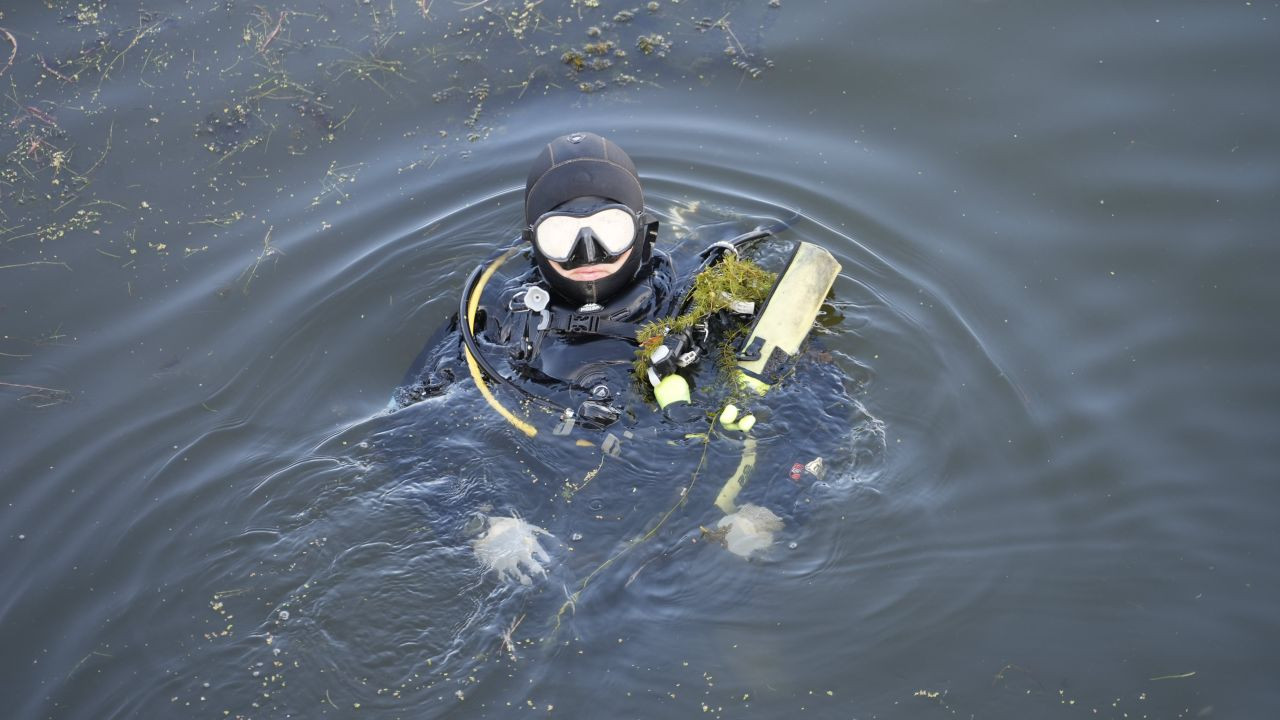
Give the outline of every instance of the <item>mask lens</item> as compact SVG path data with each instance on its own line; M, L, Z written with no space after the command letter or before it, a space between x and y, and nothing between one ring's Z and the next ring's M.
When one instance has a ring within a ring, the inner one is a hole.
M611 206L585 216L569 214L550 214L542 217L534 226L534 240L540 252L549 259L558 262L565 262L573 253L575 244L582 229L589 228L603 249L610 255L619 255L631 246L636 236L637 220L631 211Z
M616 255L621 253L631 246L636 234L636 220L632 214L619 208L606 208L584 219L602 245L610 255Z
M541 218L535 227L534 238L539 251L548 258L561 263L568 258L572 251L573 245L582 226L581 218L569 215L552 215Z

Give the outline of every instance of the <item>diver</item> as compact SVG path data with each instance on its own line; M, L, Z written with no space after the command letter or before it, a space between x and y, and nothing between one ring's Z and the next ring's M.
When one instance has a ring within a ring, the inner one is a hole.
M642 187L633 162L615 143L585 131L557 138L546 145L533 163L526 183L521 251L530 257L528 271L502 289L495 306L479 309L475 329L455 318L422 350L395 399L401 407L440 392L459 376L460 353L469 353L485 368L487 379L518 386L521 392L577 422L603 427L615 420L621 408L614 394L627 387L638 325L669 312L673 301L673 266L668 254L654 250L659 221L645 209ZM463 294L479 296L476 274ZM463 343L439 342L460 331ZM502 349L478 353L477 343Z
M721 432L733 434L741 446L741 459L713 502L725 514L712 530L729 549L744 557L771 544L782 522L806 502L805 490L824 475L822 458L788 466L784 482L747 482L757 461L753 413L730 402L722 407L699 407L692 399L689 378L699 365L716 365L717 326L738 325L737 395L759 396L780 381L808 334L840 266L823 248L799 242L776 281L771 273L761 295L750 300L726 296L726 307L677 328L676 316L689 310L698 276L733 262L747 245L770 235L777 227L758 229L707 247L694 274L680 277L670 256L655 247L659 229L658 217L646 207L640 178L630 157L614 143L594 133L576 132L553 139L537 154L526 180L521 240L475 270L466 284L457 314L433 336L414 362L392 401L400 409L445 392L468 372L492 408L525 435L579 436L579 445L598 446L602 454L617 455L627 419L649 414L655 402L669 423L701 423L705 432L709 412ZM537 537L548 532L519 518L489 515L474 546L486 565L527 583L530 574L542 573L547 556ZM495 272L517 255L526 259L522 271L495 283ZM507 386L505 403L487 385ZM638 352L646 382L635 381ZM807 420L796 418L796 431Z

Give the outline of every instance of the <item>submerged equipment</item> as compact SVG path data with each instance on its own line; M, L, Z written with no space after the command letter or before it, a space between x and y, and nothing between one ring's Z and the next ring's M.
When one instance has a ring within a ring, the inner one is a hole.
M798 351L801 343L809 333L825 298L841 269L839 262L823 247L800 241L793 251L784 270L766 300L737 356L738 380L746 389L762 395L781 379L783 367ZM730 404L720 416L721 424L745 432L743 451L737 467L718 493L714 504L727 515L737 511L736 499L749 480L757 459L757 442L749 433L756 420L750 413L739 420L737 408Z

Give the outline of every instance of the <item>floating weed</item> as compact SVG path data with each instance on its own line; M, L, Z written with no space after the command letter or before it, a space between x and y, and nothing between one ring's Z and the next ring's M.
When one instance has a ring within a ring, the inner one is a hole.
M443 103L462 93L462 88L456 86L452 86L433 92L432 96L433 101L437 103Z
M586 66L586 57L581 51L574 49L570 49L562 54L561 61L569 66L576 71L582 71Z
M255 109L244 103L236 103L222 108L207 115L197 129L197 135L208 138L205 148L224 157L249 145L256 144L255 134L260 124Z
M660 58L666 56L671 47L671 42L663 35L656 33L639 36L636 41L636 48L646 55L654 55Z
M626 52L616 46L614 41L599 41L585 44L581 49L571 48L560 57L563 63L570 66L575 72L590 71L599 72L613 67L616 58L625 58ZM605 89L608 85L603 81L579 82L578 87L581 92L594 92Z
M473 142L479 139L488 131L478 132L474 130L478 125L480 117L484 110L484 103L490 95L491 87L487 81L482 81L470 89L468 93L468 99L475 104L463 124L468 128L474 129L468 136L469 140Z
M243 272L240 277L245 279L242 288L242 293L248 296L251 282L256 278L259 269L263 262L269 258L277 262L279 257L284 255L283 252L271 245L271 235L273 230L273 226L269 226L263 240L263 248L252 265Z
M327 199L334 198L335 204L340 204L350 196L342 189L343 187L355 182L356 176L363 167L363 162L339 167L336 162L331 162L320 182L323 191L312 199L311 206L317 206Z
M547 20L538 9L544 0L526 0L505 13L489 6L483 6L486 12L497 16L503 22L506 29L515 40L520 41L524 40L527 35L541 27Z
M383 83L389 78L393 77L408 82L414 82L403 73L405 65L402 61L380 58L374 53L359 54L348 51L351 57L337 61L334 65L340 70L333 79L335 82L350 74L358 79L370 82L388 95L393 95Z
M220 227L226 227L231 225L240 220L244 217L244 213L237 210L223 216L207 216L202 219L190 221L187 224L198 225L205 224Z
M73 11L64 17L65 22L79 26L95 26L101 22L103 12L107 6L106 0L98 0L97 2L79 3Z
M776 274L766 270L750 260L728 255L699 274L695 279L682 313L676 317L648 322L637 330L638 347L633 367L634 376L641 385L648 388L646 377L650 356L663 342L668 334L682 332L708 321L712 316L730 309L735 303L742 302L760 304L766 299L777 279ZM720 339L716 349L717 362L722 371L730 370L736 363L732 347L736 334L732 332Z
M283 10L279 12L270 31L266 31L267 27L272 25L270 13L262 8L258 8L257 12L259 20L259 31L256 38L251 30L246 30L245 39L247 44L252 43L259 54L263 54L273 41L277 38L284 26L285 21L290 12Z
M134 30L134 34L125 47L113 56L102 66L99 78L98 89L100 90L103 83L109 78L112 71L119 65L123 65L127 55L145 38L157 32L166 21L162 18L144 26L141 22ZM145 14L141 18L144 23L147 18Z
M729 15L727 14L715 21L705 18L697 23L700 30L717 29L723 31L726 37L727 44L723 52L730 61L731 66L743 72L745 76L754 79L759 78L767 68L773 68L773 62L767 58L759 58L747 49L734 32L729 22ZM778 7L777 4L770 7Z
M324 102L324 96L317 96L300 99L290 105L300 116L311 120L315 128L322 133L324 139L332 141L335 137L335 132L344 126L357 109L353 107L344 117L337 121L329 112L334 109Z
M19 401L38 408L50 407L71 401L72 397L71 393L64 390L26 384L12 383L0 381L0 388L18 391L20 393Z
M84 208L79 208L67 219L63 221L50 223L39 228L36 234L40 243L56 241L69 233L77 231L90 230L96 226L101 218L101 212Z
M257 102L265 100L294 101L315 97L317 93L307 85L294 81L289 74L279 67L267 66L262 80L252 86L248 90L248 102Z
M11 46L11 50L4 66L0 70L0 76L9 70L12 66L16 57L18 49L18 43L14 36L6 28L0 28L0 36L3 36Z
M52 66L41 58L42 65L46 71L68 84L75 84L80 80L82 75L91 74L100 74L111 49L109 38L104 37L97 37L81 46L79 50L64 58L54 60Z
M1119 696L1088 699L1065 689L1052 690L1032 671L1011 663L1003 666L994 676L989 687L998 688L1004 698L1017 698L1032 703L1040 703L1073 710L1081 717L1095 718L1100 717L1133 718L1168 717L1191 718L1211 715L1212 707L1193 708L1185 707L1175 714L1156 714L1146 705L1154 700L1152 691L1144 690L1131 691ZM911 692L911 697L937 707L951 715L973 717L972 713L951 695L951 688L936 689L928 687L922 687ZM1148 677L1150 682L1194 677L1196 673L1192 671L1170 675ZM1039 717L1043 712L1028 712L1034 705L1027 705L1020 716Z
M154 48L148 48L139 74L140 76L139 82L143 85L149 87L154 87L140 77L149 74L157 76L161 75L168 67L174 56L173 52L163 51L158 51Z

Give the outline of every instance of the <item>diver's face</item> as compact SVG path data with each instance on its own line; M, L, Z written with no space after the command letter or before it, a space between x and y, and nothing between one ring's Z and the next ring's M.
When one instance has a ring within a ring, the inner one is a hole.
M574 281L593 281L608 277L619 271L624 265L635 248L629 248L613 262L584 265L570 269L566 268L558 262L548 261L552 269L560 275Z

